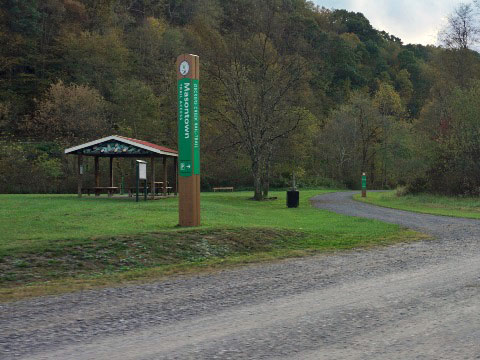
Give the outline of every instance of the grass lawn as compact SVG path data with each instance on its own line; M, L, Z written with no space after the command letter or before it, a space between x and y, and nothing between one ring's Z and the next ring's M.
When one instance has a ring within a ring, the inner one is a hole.
M451 197L425 194L417 195L396 196L395 191L379 192L377 193L369 192L366 198L362 198L360 194L354 196L355 199L361 201L385 207L430 214L448 216L480 219L480 198L456 197Z
M298 209L286 209L285 192L271 192L279 199L261 202L250 201L251 192L202 193L202 227L183 229L178 227L177 198L136 203L130 199L85 197L80 199L73 195L0 195L0 300L5 301L24 297L58 293L131 281L148 280L175 273L191 272L231 265L296 256L319 252L388 244L419 239L421 235L392 225L370 220L348 217L312 208L309 202L310 198L325 191L301 191L301 203Z

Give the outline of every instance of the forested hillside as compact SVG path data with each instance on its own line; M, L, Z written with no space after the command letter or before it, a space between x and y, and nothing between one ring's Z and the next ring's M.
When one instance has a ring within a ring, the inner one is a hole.
M257 197L266 196L270 187L288 187L293 171L301 185L358 187L361 171L367 172L371 187L384 189L406 184L410 191L480 194L480 54L474 50L479 33L478 3L460 6L450 17L448 25L440 36L442 46L405 45L395 36L373 28L363 14L317 7L305 0L44 0L3 0L0 12L0 192L73 192L75 188L75 161L62 155L64 148L106 135L118 134L177 148L175 57L184 52L198 54L201 61L201 120L202 186L206 189L216 185L255 187ZM129 179L133 176L131 161L117 162L118 173Z

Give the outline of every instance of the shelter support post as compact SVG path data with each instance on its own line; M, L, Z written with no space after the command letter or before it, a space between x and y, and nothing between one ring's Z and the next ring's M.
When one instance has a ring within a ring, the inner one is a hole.
M139 200L139 192L140 184L139 175L140 173L139 168L139 164L137 159L135 170L136 172L136 202L140 201Z
M77 155L77 180L77 191L78 197L82 197L82 193L83 173L83 157L80 153L79 155Z
M154 199L155 199L156 188L155 185L155 158L152 154L151 159L151 198Z
M95 174L95 187L100 187L99 167L99 157L97 156L95 156L95 170L94 168Z
M113 169L113 157L110 157L110 161L109 176L109 186L112 187L114 186Z
M176 157L174 157L174 162L175 174L174 191L174 195L177 196L178 190L178 158Z
M163 195L166 196L167 194L167 182L168 178L167 167L167 158L165 155L163 158Z

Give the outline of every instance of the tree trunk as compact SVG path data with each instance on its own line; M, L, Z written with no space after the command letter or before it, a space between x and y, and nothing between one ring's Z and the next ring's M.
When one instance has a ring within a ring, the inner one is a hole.
M269 190L269 179L267 178L265 179L264 180L262 185L263 189L263 197L264 199L268 198Z
M372 187L374 187L375 179L375 162L373 159L370 165L370 182Z
M259 163L260 162L256 159L252 161L252 172L254 183L254 200L260 201L263 200L262 187L261 173Z
M254 200L260 201L263 200L263 196L261 183L261 179L259 174L255 174L257 175L254 175Z
M270 161L266 161L268 162L265 164L264 174L262 178L262 182L263 196L264 199L268 198L269 191L269 187L270 169Z
M383 143L383 159L382 180L382 188L386 190L387 182L387 153L388 145L387 140L388 142L387 133L386 117L384 116L383 116L383 138L384 136Z

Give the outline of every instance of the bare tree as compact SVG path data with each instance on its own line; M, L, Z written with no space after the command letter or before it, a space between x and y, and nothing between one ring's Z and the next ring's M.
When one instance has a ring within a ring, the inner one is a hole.
M444 46L449 49L467 50L472 48L480 42L480 26L477 21L474 5L472 4L461 3L448 18L448 22L445 28L439 33L439 39ZM477 0L475 3L480 7L480 2Z
M248 155L251 161L251 168L254 184L254 200L262 200L268 192L268 187L272 155L275 150L274 144L294 131L305 114L296 107L306 76L307 63L301 56L294 54L286 54L276 47L273 39L281 35L282 27L273 14L263 24L263 28L252 36L242 37L237 34L224 35L205 24L196 24L197 43L202 45L200 53L206 64L203 70L215 86L209 89L203 89L210 99L215 99L214 103L207 104L218 125L227 131L226 136L231 139L231 143L243 149Z
M361 92L356 92L352 96L349 102L338 109L333 111L325 128L321 135L321 141L323 144L325 153L330 154L331 166L331 176L350 185L354 185L358 178L358 174L370 170L372 171L370 179L373 183L374 179L375 159L378 147L381 143L383 120L381 115L368 95Z

